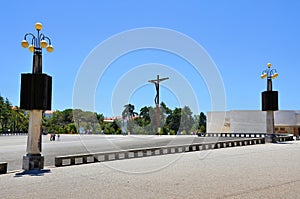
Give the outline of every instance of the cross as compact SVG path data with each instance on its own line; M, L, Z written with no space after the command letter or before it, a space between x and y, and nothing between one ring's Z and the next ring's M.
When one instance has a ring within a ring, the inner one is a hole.
M156 95L154 101L156 105L156 124L159 131L160 122L160 118L159 105L159 86L160 82L164 81L165 80L169 79L169 77L163 78L161 78L160 80L159 75L157 75L157 79L152 80L148 80L148 82L155 84L156 91Z

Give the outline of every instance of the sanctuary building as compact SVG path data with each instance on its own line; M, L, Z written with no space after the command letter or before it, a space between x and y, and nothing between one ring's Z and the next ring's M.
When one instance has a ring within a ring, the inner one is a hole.
M210 133L266 133L266 112L258 110L231 110L233 111L207 112L207 132ZM296 136L300 135L300 110L296 111L292 110L280 110L278 111L274 111L274 117L275 133L288 134L292 134Z

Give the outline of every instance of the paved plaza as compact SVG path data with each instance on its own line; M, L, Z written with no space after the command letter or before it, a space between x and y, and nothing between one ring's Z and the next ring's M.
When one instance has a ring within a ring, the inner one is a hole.
M130 136L114 135L61 135L60 141L49 141L49 135L44 135L42 139L42 153L45 157L45 166L53 166L55 156L77 154L93 152L102 152L109 151L130 149L148 147L153 147L197 143L212 142L220 140L235 139L233 138L225 138L221 137L213 138L203 138L196 136L146 136L134 135ZM21 169L22 163L22 158L26 153L27 136L0 136L0 162L8 162L8 170L11 171Z
M7 174L0 176L1 198L116 198L295 198L299 198L300 194L300 141L293 141L284 143L256 145L194 152L151 157L90 164L66 167L47 167L41 172L22 173L21 171Z

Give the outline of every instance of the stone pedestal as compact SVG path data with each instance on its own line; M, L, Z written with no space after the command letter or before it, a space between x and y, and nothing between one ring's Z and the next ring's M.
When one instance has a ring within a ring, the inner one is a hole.
M28 154L24 156L23 155L23 160L22 169L27 170L40 170L44 168L44 158L43 156L39 154L35 154L31 155L32 154Z

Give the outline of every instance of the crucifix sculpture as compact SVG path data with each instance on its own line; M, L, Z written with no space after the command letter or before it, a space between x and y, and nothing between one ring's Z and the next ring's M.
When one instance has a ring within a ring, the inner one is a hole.
M153 83L155 85L156 91L156 95L154 100L156 107L156 124L158 132L159 134L160 121L160 117L159 102L159 83L165 80L169 79L169 77L163 78L161 78L160 80L159 75L157 75L157 79L152 80L148 80L148 82Z

